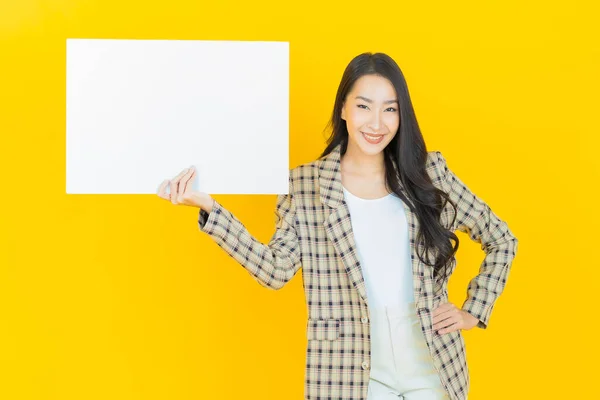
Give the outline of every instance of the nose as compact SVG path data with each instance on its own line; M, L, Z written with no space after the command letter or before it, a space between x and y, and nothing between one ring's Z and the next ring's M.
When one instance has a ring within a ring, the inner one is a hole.
M381 127L381 117L379 113L373 113L373 116L369 122L368 126L372 131L377 132Z

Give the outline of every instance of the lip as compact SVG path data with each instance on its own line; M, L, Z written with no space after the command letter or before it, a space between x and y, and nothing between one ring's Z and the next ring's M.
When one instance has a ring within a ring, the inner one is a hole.
M385 136L385 134L374 134L368 133L361 131L362 134L373 136L380 137Z
M384 136L386 135L380 134L375 136L375 139L368 138L367 134L361 131L361 134L364 140L368 143L372 145L377 145L383 142Z

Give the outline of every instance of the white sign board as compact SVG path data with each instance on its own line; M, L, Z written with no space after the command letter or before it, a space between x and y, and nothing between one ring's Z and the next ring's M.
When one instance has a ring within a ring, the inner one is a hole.
M66 194L154 194L163 180L172 178L185 168L195 165L197 172L191 188L211 194L287 194L289 173L289 42L155 40L67 39L66 80Z

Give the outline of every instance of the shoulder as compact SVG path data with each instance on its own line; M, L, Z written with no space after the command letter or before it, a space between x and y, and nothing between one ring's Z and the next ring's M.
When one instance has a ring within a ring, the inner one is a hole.
M426 168L429 171L441 170L441 172L445 172L446 167L447 169L445 156L443 155L441 151L437 150L431 150L433 151L428 151L427 155Z
M317 176L317 164L318 163L315 161L304 163L290 169L290 177L293 181L297 182L303 180L312 178Z
M427 152L427 168L434 168L440 165L441 164L445 163L445 159L441 151L437 150L432 150Z
M289 175L290 185L294 194L298 194L300 192L310 193L314 191L315 185L318 185L318 161L311 161L299 165L289 170Z
M313 174L315 169L317 165L317 161L310 161L312 162L307 162L299 165L291 169L290 170L290 174L298 178Z
M427 155L426 166L426 171L430 177L433 184L443 190L447 190L447 169L446 160L444 156L441 151L437 150L428 151Z

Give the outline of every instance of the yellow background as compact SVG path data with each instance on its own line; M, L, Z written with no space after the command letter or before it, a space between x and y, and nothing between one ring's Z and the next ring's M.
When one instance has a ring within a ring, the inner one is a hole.
M594 1L353 2L166 1L62 1L2 0L0 7L0 111L2 194L0 252L0 399L301 399L303 388L306 313L300 273L281 291L266 290L197 228L197 209L171 204L155 196L65 195L65 38L267 40L290 41L290 167L314 160L324 147L325 127L343 70L352 57L364 51L384 51L393 57L404 71L428 150L442 150L452 169L506 221L521 242L506 289L497 302L488 329L465 331L471 378L470 400L561 398L590 399L597 383L598 248L598 186L600 175L598 104L600 60L597 7ZM274 231L275 195L249 196L214 195L265 243ZM485 253L464 234L459 233L462 245L458 255L458 267L450 282L450 301L462 305L468 281L476 273Z

